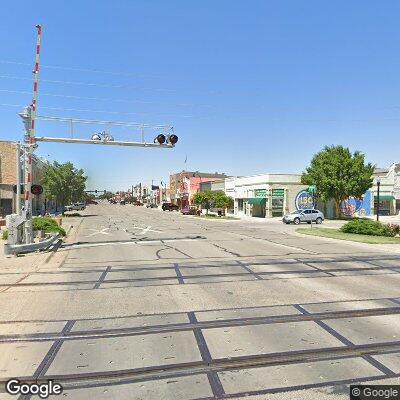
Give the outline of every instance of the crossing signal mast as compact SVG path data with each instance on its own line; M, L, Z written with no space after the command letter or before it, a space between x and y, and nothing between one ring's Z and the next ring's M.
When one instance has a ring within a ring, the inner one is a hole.
M18 144L17 171L19 171L21 166L20 151L22 152L24 159L23 163L24 167L23 174L17 174L19 178L15 189L17 194L17 213L10 218L9 230L11 241L8 242L12 244L19 244L21 238L18 229L24 223L24 241L27 246L33 242L32 218L32 194L37 194L41 193L42 188L32 184L32 162L34 151L37 147L37 142L46 142L80 144L142 147L161 148L173 148L178 141L178 137L174 132L173 126L167 125L156 125L95 120L90 120L71 118L63 118L51 116L37 116L37 105L39 81L39 73L42 31L42 25L36 25L37 33L36 55L35 60L34 74L33 97L31 105L25 108L23 112L19 114L23 121L25 128L25 134L24 143ZM110 133L102 132L94 132L90 138L85 139L73 137L73 124L89 124L113 126L135 127L141 129L141 141L126 141L116 140ZM71 126L71 138L53 136L55 137L36 136L36 119L51 121L68 122ZM153 142L146 142L144 138L144 130L149 128L158 130L162 130L167 134L159 134L154 138ZM21 192L24 194L24 204L21 208L20 201Z

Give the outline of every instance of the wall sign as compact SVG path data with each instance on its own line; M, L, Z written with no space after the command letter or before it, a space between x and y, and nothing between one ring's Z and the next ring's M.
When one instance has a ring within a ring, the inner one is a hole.
M267 190L265 189L255 189L254 192L255 197L258 198L266 198L267 196Z
M284 196L284 194L285 190L283 189L272 189L272 197L275 198L283 198Z
M297 195L295 199L295 205L297 210L313 209L315 206L313 196L312 194L305 190L301 190Z

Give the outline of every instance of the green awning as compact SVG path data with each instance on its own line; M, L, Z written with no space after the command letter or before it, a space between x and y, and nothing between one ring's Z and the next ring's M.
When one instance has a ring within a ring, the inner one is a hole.
M379 198L380 201L391 201L395 200L395 197L390 195L380 195ZM379 199L377 198L379 197L375 195L375 200Z
M265 205L266 203L266 198L261 198L261 197L259 198L248 198L247 200L248 204L257 205Z

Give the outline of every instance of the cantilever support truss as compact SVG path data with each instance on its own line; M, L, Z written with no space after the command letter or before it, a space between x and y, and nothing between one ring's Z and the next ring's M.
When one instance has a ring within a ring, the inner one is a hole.
M101 145L124 146L142 147L163 148L174 148L174 145L169 143L164 144L154 143L139 142L121 141L99 140L76 139L72 138L63 138L41 137L35 137L35 141L40 142L52 142L61 143L84 144Z

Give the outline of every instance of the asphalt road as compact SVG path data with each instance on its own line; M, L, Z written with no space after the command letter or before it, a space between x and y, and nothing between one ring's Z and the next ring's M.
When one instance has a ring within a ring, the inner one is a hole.
M360 382L400 383L400 253L397 247L361 244L297 235L294 228L275 221L208 220L141 207L100 204L87 209L83 218L71 219L75 227L69 240L57 250L52 261L33 269L27 264L11 270L0 270L0 378L3 383L10 377L41 381L51 378L65 386L63 396L72 399L165 399L172 400L236 398L273 399L349 399L349 383ZM0 399L16 398L1 392Z

